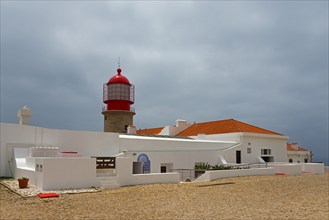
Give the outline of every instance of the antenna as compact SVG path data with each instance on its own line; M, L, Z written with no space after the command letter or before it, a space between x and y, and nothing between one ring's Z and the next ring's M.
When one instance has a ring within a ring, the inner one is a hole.
M120 56L118 59L118 66L120 69Z

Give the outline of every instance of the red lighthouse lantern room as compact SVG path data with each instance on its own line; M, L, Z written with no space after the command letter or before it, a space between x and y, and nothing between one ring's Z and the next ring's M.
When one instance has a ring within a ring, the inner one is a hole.
M134 87L125 76L121 75L122 70L119 67L117 70L117 74L109 79L109 81L103 85L103 101L106 105L103 109L102 113L104 116L104 131L113 132L126 133L128 125L133 125L133 116L136 114L131 106L134 102Z
M117 70L117 75L114 76L110 78L108 82L103 85L103 101L107 106L106 105L106 110L119 110L130 111L132 110L130 106L134 103L134 87L125 76L121 75L122 70L119 67Z

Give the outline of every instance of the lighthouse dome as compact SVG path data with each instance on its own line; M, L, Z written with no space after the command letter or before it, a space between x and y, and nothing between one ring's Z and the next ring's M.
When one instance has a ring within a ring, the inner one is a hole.
M117 75L114 76L110 78L107 84L107 85L111 84L115 84L118 83L131 85L129 81L125 76L121 75L121 71L122 71L119 67L117 70Z

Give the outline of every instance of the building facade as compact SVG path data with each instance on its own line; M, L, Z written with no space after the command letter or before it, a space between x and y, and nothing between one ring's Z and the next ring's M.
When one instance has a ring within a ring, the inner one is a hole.
M289 144L288 142L287 147L288 161L291 163L308 163L312 162L312 152L308 150L305 148L299 147L298 143L293 143Z

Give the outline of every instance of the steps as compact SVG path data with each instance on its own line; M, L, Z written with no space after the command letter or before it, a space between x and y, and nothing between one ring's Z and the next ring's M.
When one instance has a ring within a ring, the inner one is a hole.
M117 175L112 171L111 170L107 171L102 170L101 172L97 172L97 178L100 183L100 187L104 188L110 188L114 189L115 188L119 188L120 186L117 181Z
M110 176L104 177L105 176L101 177L97 177L97 179L98 179L100 183L100 187L105 188L103 189L107 188L111 188L113 189L115 188L119 188L120 186L117 182L117 176Z

